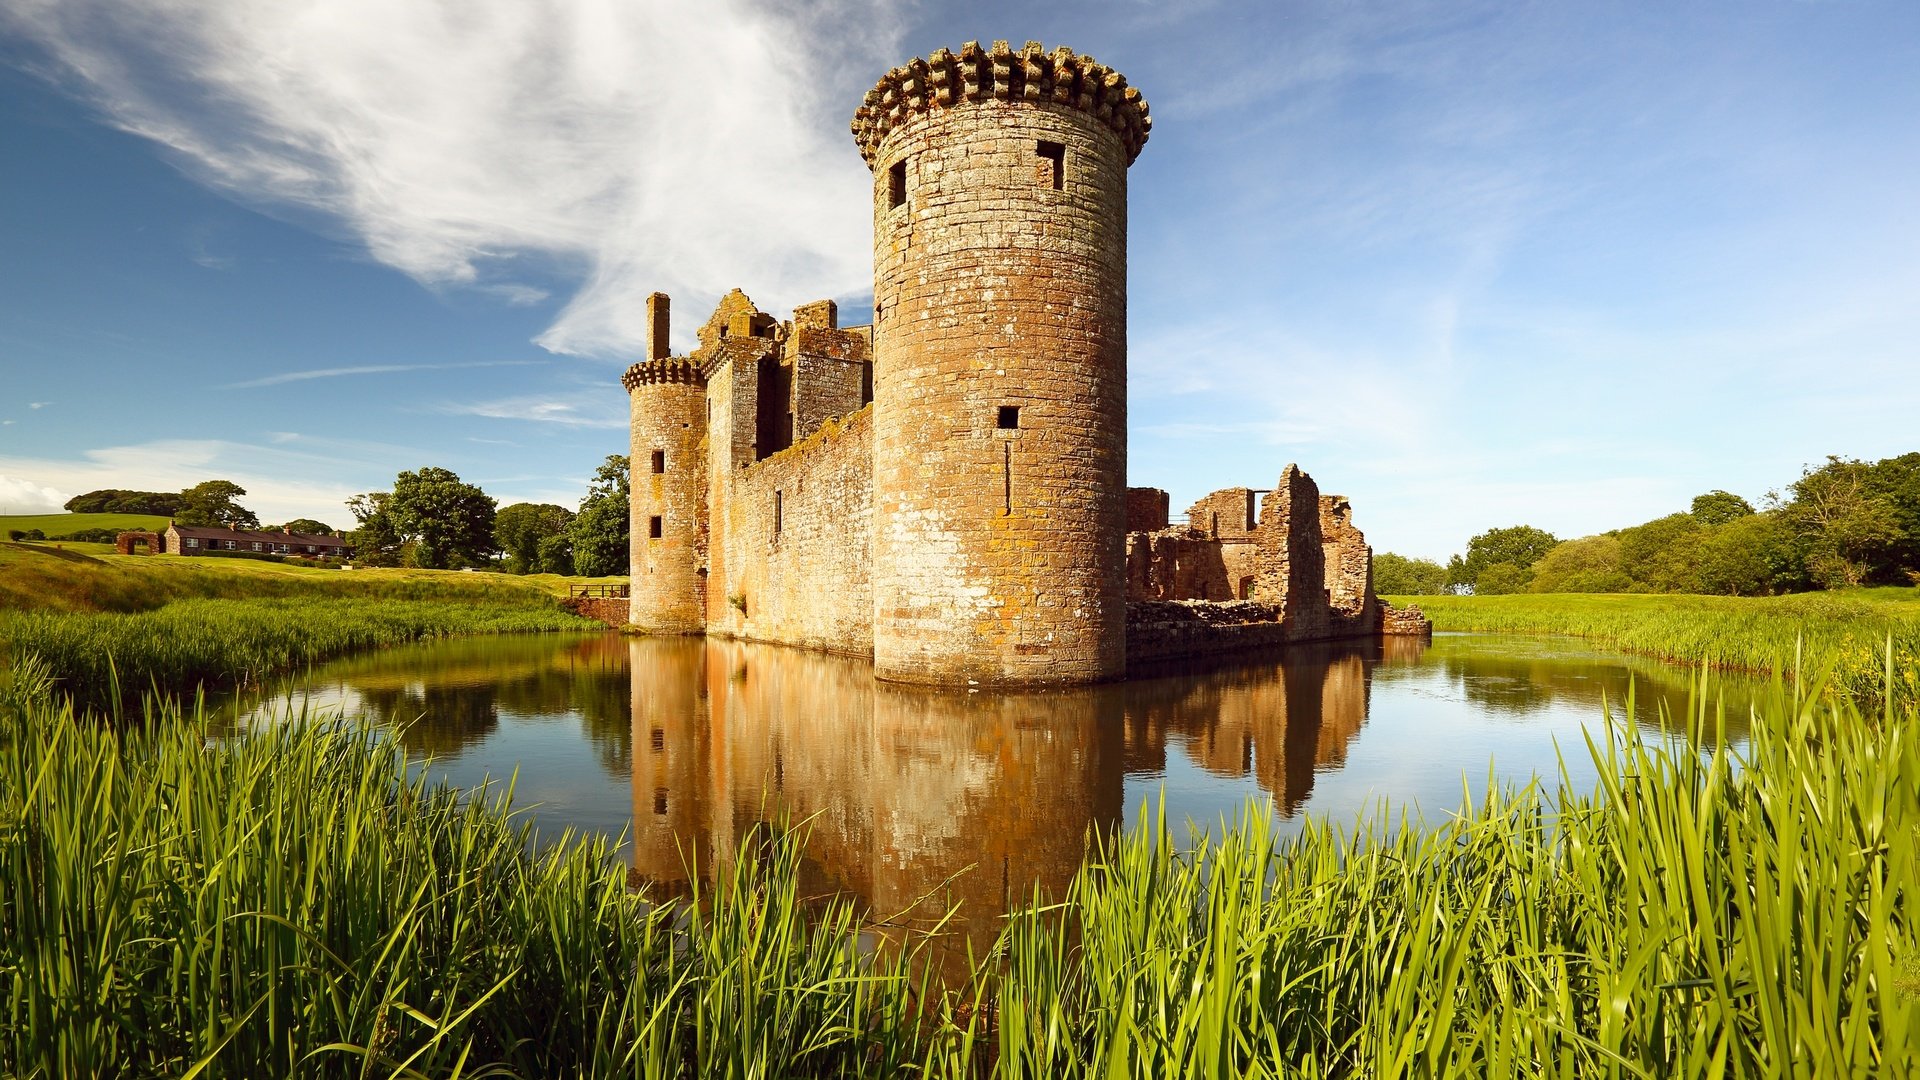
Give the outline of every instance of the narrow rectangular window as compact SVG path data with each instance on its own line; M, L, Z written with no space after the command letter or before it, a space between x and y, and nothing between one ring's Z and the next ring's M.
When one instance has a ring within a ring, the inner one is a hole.
M776 535L782 531L783 523L783 496L781 491L775 490L773 530Z
M664 732L662 728L655 727L650 730L650 742L651 750L656 753L663 752L665 748Z
M662 517L658 516L652 516L649 520L649 534L650 538L662 538Z
M1060 143L1040 139L1037 143L1037 156L1044 161L1040 171L1042 180L1050 183L1053 190L1062 190L1064 185L1065 159L1065 146Z
M997 428L1004 430L1010 430L1019 428L1019 407L1005 405L998 407Z
M656 449L651 453L651 469L654 474L662 474L665 470L665 451Z
M907 163L904 159L893 164L889 170L889 208L897 208L903 206L906 201L906 185L907 181L906 172Z

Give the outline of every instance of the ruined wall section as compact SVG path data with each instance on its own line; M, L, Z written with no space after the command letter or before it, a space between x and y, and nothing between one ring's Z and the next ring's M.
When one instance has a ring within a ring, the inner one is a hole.
M1330 636L1343 637L1372 633L1380 623L1371 577L1372 553L1362 533L1352 524L1352 506L1345 496L1320 496L1319 507L1326 589L1329 603Z
M859 410L843 422L829 421L803 441L728 477L725 515L716 515L708 608L708 632L862 656L873 650L873 591L871 570L872 410Z
M1129 534L1140 532L1156 532L1169 528L1169 496L1166 491L1154 488L1130 487L1126 489L1126 528Z
M1283 471L1275 488L1262 499L1256 536L1255 574L1250 599L1279 606L1288 641L1322 640L1331 634L1331 616L1326 587L1325 558L1320 527L1319 492L1311 478L1291 463Z
M791 394L788 409L792 417L792 439L797 442L805 439L828 421L847 416L865 406L871 398L871 367L867 341L864 335L827 326L802 325L799 309L791 331L782 343L783 361L792 367Z

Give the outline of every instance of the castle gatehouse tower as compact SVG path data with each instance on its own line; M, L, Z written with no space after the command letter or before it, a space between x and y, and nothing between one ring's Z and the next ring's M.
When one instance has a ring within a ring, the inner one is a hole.
M1068 49L968 44L957 55L943 49L891 71L868 94L851 127L874 176L875 288L872 584L875 674L889 680L948 684L1086 683L1120 677L1125 671L1126 319L1126 172L1148 136L1147 104L1119 73Z
M702 633L706 630L703 575L707 542L706 388L701 370L693 360L668 356L669 301L665 294L655 293L648 297L648 359L629 367L622 379L630 398L631 540L631 623L640 630L657 633Z

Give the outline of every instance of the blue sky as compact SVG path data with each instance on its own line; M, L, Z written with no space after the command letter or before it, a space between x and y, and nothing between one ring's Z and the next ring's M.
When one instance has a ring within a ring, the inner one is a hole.
M911 5L824 0L808 4L337 0L324 4L8 0L0 25L0 512L29 512L96 486L176 489L209 477L237 479L265 521L305 516L349 526L342 500L425 464L448 466L502 500L577 502L595 465L625 447L620 370L632 359L647 291L674 295L677 345L726 289L739 285L770 311L831 295L856 319L870 306L868 177L845 126L864 89L889 65L970 39L1066 44L1123 70L1151 103L1156 130L1130 175L1131 482L1170 489L1176 510L1219 486L1267 486L1289 460L1353 501L1375 549L1444 558L1483 528L1526 522L1572 537L1671 513L1712 487L1760 500L1830 453L1874 459L1920 447L1920 4L1890 2L1055 4Z

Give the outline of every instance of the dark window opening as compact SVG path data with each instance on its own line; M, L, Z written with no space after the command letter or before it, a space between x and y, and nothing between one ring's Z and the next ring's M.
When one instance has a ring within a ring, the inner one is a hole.
M649 534L650 538L658 539L662 537L662 531L663 519L659 516L652 516L649 520Z
M664 450L653 450L651 456L651 471L655 474L661 474L665 472L665 454Z
M761 460L791 446L793 441L792 413L787 409L793 398L793 369L770 357L758 362L757 373L755 419L756 429L754 459Z
M656 753L664 751L665 745L664 731L660 728L656 727L651 729L650 734L650 742L651 750Z
M1258 514L1258 503L1255 492L1249 490L1246 495L1246 529L1250 532L1257 528Z
M782 531L783 523L783 496L781 491L775 490L773 530L776 535Z
M1011 457L1012 441L1003 441L1003 515L1011 515Z
M904 159L895 163L890 167L888 180L889 190L889 208L897 208L903 206L906 201L906 185L907 181L906 172L907 163Z
M1041 180L1049 182L1054 190L1062 190L1064 185L1065 157L1065 148L1063 144L1056 142L1041 140L1037 142L1037 154L1045 163L1041 169Z
M663 816L667 813L668 805L668 791L664 788L656 788L653 795L653 811L655 815Z
M997 427L1003 430L1010 430L1019 428L1019 406L998 406Z
M861 364L861 405L863 406L872 402L873 398L873 365L869 362Z
M1250 576L1243 576L1240 580L1239 598L1242 600L1247 600L1251 599L1254 581L1254 577Z

